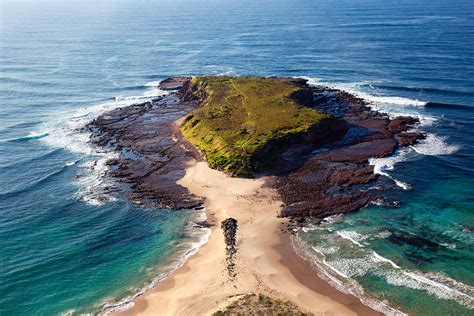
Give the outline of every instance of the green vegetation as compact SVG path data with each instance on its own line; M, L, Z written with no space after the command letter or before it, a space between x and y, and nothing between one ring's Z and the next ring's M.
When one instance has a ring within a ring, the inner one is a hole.
M223 309L216 311L212 316L243 315L290 315L299 316L310 315L301 312L295 304L285 301L269 297L262 294L246 294L231 303Z
M306 136L315 131L315 127L330 116L306 106L311 97L311 91L298 86L290 80L255 77L193 77L191 85L192 92L197 96L206 96L200 107L191 112L186 118L181 129L186 138L203 152L210 166L236 176L249 176L267 166L292 142L300 141Z

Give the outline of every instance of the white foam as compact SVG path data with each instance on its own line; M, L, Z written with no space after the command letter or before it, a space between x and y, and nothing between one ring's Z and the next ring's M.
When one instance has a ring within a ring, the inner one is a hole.
M411 147L418 153L425 155L432 155L436 156L441 155L449 155L454 153L459 150L460 146L455 144L448 144L446 141L447 137L443 137L433 134L428 134L426 138L417 144Z
M359 298L363 304L372 308L386 315L401 316L406 314L390 306L387 301L381 301L367 295L364 289L360 285L359 283L349 277L347 272L342 270L336 265L327 262L324 252L314 246L309 248L307 244L302 241L298 236L291 238L293 247L298 255L310 261L318 276L340 291L346 293L351 294ZM364 264L365 260L359 260L359 264ZM314 250L313 254L309 249ZM365 266L368 267L367 263Z
M162 82L160 81L151 81L147 83L146 82L145 86L150 87L154 87L156 88L160 86L158 85Z
M49 135L49 133L47 132L30 132L26 137L25 135L24 139L37 139L45 137Z
M338 83L323 81L319 78L311 77L301 77L307 80L309 85L322 85L330 87L336 89L345 91L365 100L374 103L388 104L402 106L410 106L421 107L425 106L428 102L419 100L396 96L385 96L369 94L369 93L361 91L361 86L370 86L376 82L367 81L348 83Z
M378 276L384 279L390 284L423 291L436 296L441 299L454 300L459 303L470 308L474 308L474 288L468 285L450 278L440 273L436 274L424 273L420 271L411 271L403 268L391 260L382 256L368 247L359 247L349 252L344 253L339 251L332 254L325 251L333 246L326 246L322 248L319 245L310 247L320 255L309 258L317 262L315 266L325 269L326 273L342 282L343 289L349 288L351 293L359 295L358 288L361 286L353 279L359 277L369 274ZM321 242L332 239L332 235L328 235L327 238L322 237ZM353 232L345 235L347 236L357 236ZM336 288L339 283L331 282ZM355 238L346 238L353 242ZM332 280L329 277L325 279ZM341 235L339 231L337 235Z
M116 199L105 191L111 184L112 180L103 178L108 169L105 163L107 160L118 157L116 153L106 152L98 150L89 144L90 136L90 132L81 132L80 129L87 125L90 121L107 111L117 108L148 101L160 96L169 94L170 93L154 87L147 88L141 95L122 97L117 97L115 101L101 103L78 109L74 111L69 110L61 113L55 113L54 117L50 118L44 129L48 131L48 136L40 139L53 148L63 148L71 152L84 156L91 161L81 165L82 171L77 182L80 186L77 198L91 204L99 205Z
M393 262L393 261L378 254L377 252L373 251L374 260L378 262L385 262L389 263L393 267L397 269L398 269L402 268Z
M385 199L379 198L375 200L370 202L371 205L382 206L386 204L387 203L383 200Z
M442 137L432 133L428 133L426 138L415 145L397 150L392 156L381 158L369 158L369 164L374 166L374 173L377 174L383 175L393 180L397 186L405 190L409 190L412 187L407 183L396 179L387 172L393 170L396 164L402 161L406 161L415 154L412 152L423 155L433 155L431 156L448 155L453 154L459 150L460 146L455 144L447 144L447 137Z
M409 276L414 279L420 282L443 290L449 293L453 293L457 295L463 296L472 299L474 299L474 298L466 294L461 292L456 289L451 288L443 284L430 279L425 276L413 272L405 271L404 270L404 274Z
M333 215L326 217L323 219L323 223L326 223L331 224L336 223L342 220L343 215L341 214L336 214L334 215Z
M82 164L81 165L83 172L79 177L77 181L80 186L80 190L76 193L76 198L92 205L101 205L107 202L116 201L116 197L109 192L109 188L117 186L114 179L105 177L108 170L106 163L109 159L113 159L119 156L115 153L110 153L106 154L103 154L101 158L96 160L90 160Z
M375 94L376 92L371 93L364 91L364 87L372 88L372 85L381 81L366 81L347 83L341 83L325 81L319 78L311 77L301 77L307 80L309 85L315 85L326 86L335 89L345 91L365 100L368 102L370 107L375 110L386 114L392 118L399 116L413 116L418 118L420 122L419 126L428 126L434 124L437 120L437 118L421 112L419 111L429 102L420 100L397 96L387 96Z
M317 226L319 225L308 225L303 227L302 226L301 230L306 233L310 231L316 230L320 230L324 228Z
M411 188L411 187L408 183L392 178L394 177L388 176L393 179L396 185L404 190L410 190Z
M336 231L337 234L343 238L348 240L360 247L366 247L360 242L367 238L367 236L365 236L354 231Z
M450 287L438 281L434 280L419 272L415 272L404 270L399 273L392 271L388 271L379 274L384 277L388 283L398 286L402 286L427 292L441 299L448 300L453 300L469 308L474 308L474 298L472 295L462 292L461 289L469 288L470 292L473 293L473 288L463 283L460 287L460 283L447 277L443 278L454 286ZM455 281L450 283L449 280Z
M377 96L371 95L367 93L357 92L353 91L357 96L362 98L371 102L378 103L389 104L403 106L412 106L421 107L425 106L428 102L418 100L416 99L411 99L402 97L390 96Z
M398 180L391 176L387 171L393 170L395 165L400 162L406 160L411 149L406 149L397 150L392 156L381 158L369 158L369 164L374 166L374 173L377 174L383 175L393 180L397 186L405 190L408 190L412 187L408 183Z
M380 238L385 239L391 236L392 234L391 232L387 230L382 230L384 231L380 231L377 235L376 233L376 237Z
M133 102L129 104L133 104L135 102L143 102L149 99L157 98L166 94L166 92L154 86L150 86L151 88L146 92L141 95L127 96L116 96L115 99L117 101L130 101Z
M161 274L146 286L134 294L123 299L116 303L107 303L102 306L102 310L98 315L107 315L114 312L126 310L134 306L134 300L156 286L160 282L167 278L175 271L184 265L188 258L192 256L198 252L200 248L208 242L212 231L211 228L203 228L195 229L193 225L187 225L189 227L193 227L190 233L192 237L197 237L196 241L191 243L188 251L176 262L169 267L167 272ZM206 220L206 209L202 209L197 215L196 220ZM191 224L192 221L188 222Z
M312 249L317 252L322 256L322 262L329 268L334 272L340 276L346 279L350 277L349 276L335 268L326 263L326 258L324 254L324 253L317 248L313 246ZM332 279L334 281L342 285L342 283L337 279L331 276L330 274L326 273L326 275Z

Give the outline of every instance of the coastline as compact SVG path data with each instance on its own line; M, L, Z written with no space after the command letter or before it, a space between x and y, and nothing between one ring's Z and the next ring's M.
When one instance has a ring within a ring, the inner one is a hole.
M246 179L232 178L218 171L209 168L206 163L193 161L188 167L185 175L178 183L197 195L206 197L206 206L209 222L214 225L208 243L204 245L179 268L166 279L157 284L156 287L136 299L130 309L112 313L119 315L210 314L225 306L234 297L251 292L260 293L294 302L302 311L316 314L332 313L338 315L380 315L380 313L364 305L354 296L340 292L318 277L310 263L297 255L293 249L288 233L284 233L287 220L276 217L281 208L281 202L273 190L265 185L265 179ZM217 223L228 217L233 217L238 220L236 273L237 277L233 280L229 280L225 268L225 250L224 237Z

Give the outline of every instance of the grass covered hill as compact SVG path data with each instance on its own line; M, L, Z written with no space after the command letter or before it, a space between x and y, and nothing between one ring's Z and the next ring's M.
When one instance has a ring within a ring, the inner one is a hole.
M255 173L270 165L280 153L292 143L311 137L326 136L313 134L322 132L318 126L324 121L332 118L330 116L310 107L312 100L312 92L306 87L291 79L285 79L254 77L226 77L194 77L189 88L191 92L200 98L202 104L186 117L181 129L185 137L202 151L211 167L228 173L235 176L251 176Z

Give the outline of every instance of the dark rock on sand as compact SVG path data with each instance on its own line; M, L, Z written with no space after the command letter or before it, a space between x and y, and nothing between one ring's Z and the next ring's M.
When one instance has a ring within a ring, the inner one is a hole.
M236 244L236 238L238 225L236 219L232 218L227 218L221 222L221 228L223 231L225 240L226 248L226 265L229 277L232 279L236 276L235 269L235 256L237 251Z

